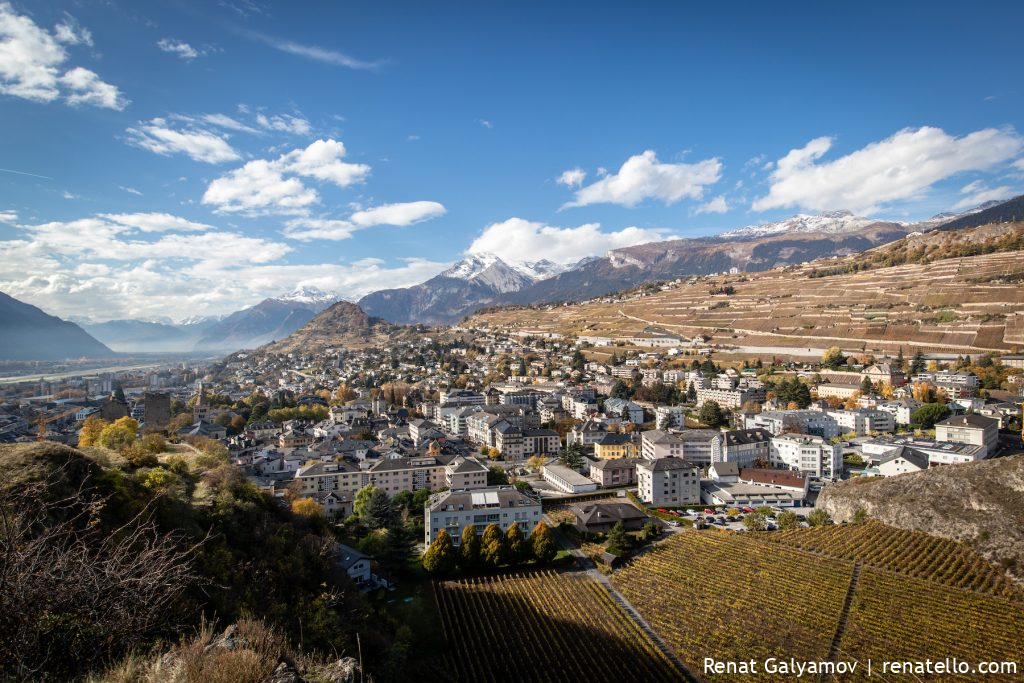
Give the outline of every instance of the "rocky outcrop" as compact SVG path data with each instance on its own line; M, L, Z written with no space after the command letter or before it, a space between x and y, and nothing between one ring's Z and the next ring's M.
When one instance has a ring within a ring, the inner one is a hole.
M837 523L851 520L862 509L871 517L898 528L916 530L962 542L1003 567L1018 580L1024 580L1024 455L936 468L925 471L883 479L860 478L830 486L822 491L817 506L829 512Z

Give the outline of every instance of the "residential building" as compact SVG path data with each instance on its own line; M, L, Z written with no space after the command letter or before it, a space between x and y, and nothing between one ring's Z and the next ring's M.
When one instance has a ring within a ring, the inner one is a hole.
M561 449L561 439L556 431L548 429L527 429L522 431L523 440L522 457L527 458L536 455L553 455L558 453Z
M468 525L475 525L478 534L482 534L488 524L496 524L505 532L514 521L527 537L541 519L542 511L540 500L511 487L489 487L475 490L451 490L433 494L425 507L425 544L429 546L441 529L446 529L456 547L460 544L462 529Z
M829 382L816 384L815 391L819 398L836 398L842 400L846 400L860 393L862 388L860 384L838 383Z
M607 432L607 425L591 420L587 420L581 424L574 426L567 436L568 445L579 444L583 446L590 446L595 444L602 439Z
M579 505L572 508L576 518L574 525L577 530L586 534L607 533L617 524L621 523L626 531L639 531L650 520L649 516L630 503L608 502L599 502Z
M519 460L523 458L524 454L524 438L522 429L506 420L502 419L494 425L492 430L494 435L494 446L504 459L513 460Z
M895 476L899 474L918 472L929 468L929 454L908 446L901 446L889 452L881 458L877 468L880 475L884 477Z
M802 434L786 434L786 435L772 437L770 460L773 467L796 470L814 477L830 479L838 477L842 471L842 456L840 447L821 437Z
M634 484L636 480L636 470L637 458L616 458L595 461L591 461L589 465L589 478L603 487L609 487L626 486Z
M655 409L655 425L657 430L666 430L672 428L681 428L685 426L685 409L681 406L657 406Z
M675 435L682 446L681 457L694 464L703 467L722 459L723 432L710 429L687 429L679 432Z
M714 401L723 409L728 410L742 407L746 402L754 402L759 403L765 400L766 393L763 387L754 387L750 386L730 388L713 387L707 388L700 388L696 390L696 399L698 407L709 401Z
M644 422L644 411L643 407L631 401L618 398L607 398L604 404L604 411L606 415L613 415L618 416L633 423L640 424Z
M771 432L763 428L752 428L725 432L723 439L721 461L733 463L740 467L751 467L759 460L766 463L770 461L770 444L772 436Z
M594 444L594 455L599 459L624 458L624 457L633 458L639 455L639 446L637 440L630 434L610 432L605 434L602 439Z
M905 383L905 376L902 370L892 364L886 363L877 363L864 369L862 375L868 378L875 386L879 383L893 387L899 386Z
M911 424L911 417L915 411L921 407L923 403L911 398L906 398L898 400L890 401L878 405L878 409L892 414L896 424L901 425L907 425Z
M662 430L649 430L641 433L641 457L650 460L667 457L682 457L683 451L683 444L676 434Z
M825 413L817 410L786 410L782 411L765 411L752 417L747 426L752 427L761 427L776 435L791 432L818 436L828 439L834 438L840 434L839 426L834 419Z
M413 492L422 489L436 490L445 486L446 468L435 455L408 457L402 456L381 458L367 469L368 483L377 486L391 497L401 491Z
M540 468L543 479L558 491L569 494L576 494L594 491L598 488L597 483L568 467L555 463L549 463Z
M337 547L339 565L357 585L369 583L372 577L371 568L371 558L355 549L343 544L338 544Z
M894 415L887 411L862 408L847 410L838 410L828 411L827 415L836 421L841 433L853 433L860 437L873 432L894 432L896 427L896 420Z
M654 506L680 506L700 503L700 469L695 465L681 458L670 456L650 460L644 458L637 462L636 476L638 487L638 495L642 501Z
M316 462L300 467L295 473L294 480L298 483L300 496L311 496L318 493L357 491L369 482L369 476L355 465L344 461L338 462Z
M999 437L998 426L998 420L980 415L974 414L954 416L935 424L936 433L935 437L937 442L949 442L967 444L978 446L982 449L983 453L982 457L987 457L997 450Z
M488 468L476 459L460 457L453 458L445 467L445 486L452 490L461 489L469 490L487 487Z

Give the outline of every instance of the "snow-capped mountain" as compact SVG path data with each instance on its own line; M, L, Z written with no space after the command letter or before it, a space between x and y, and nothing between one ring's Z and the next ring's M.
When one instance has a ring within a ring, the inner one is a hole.
M536 261L515 261L505 260L495 254L483 252L471 254L439 275L443 277L472 281L487 285L498 291L504 292L515 291L533 282L545 279L563 272L569 267L544 259Z
M786 233L814 233L837 234L850 232L879 221L877 219L855 216L850 211L839 211L823 212L816 215L798 214L784 220L757 225L753 225L721 233L718 237L725 239L756 238Z
M288 302L294 302L316 306L320 305L324 308L337 301L339 298L336 294L330 293L311 286L304 286L298 288L292 292L272 298L279 301Z

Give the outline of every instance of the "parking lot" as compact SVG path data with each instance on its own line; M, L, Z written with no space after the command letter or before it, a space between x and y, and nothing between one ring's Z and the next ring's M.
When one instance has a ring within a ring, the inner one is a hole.
M672 516L678 515L679 520L687 520L696 524L699 520L711 528L727 529L734 531L747 531L743 521L746 514L742 514L734 517L730 522L724 508L707 508L698 510L665 511ZM765 518L769 525L769 530L778 529L775 514L781 513L782 509L776 509L773 514ZM799 517L802 526L806 526L806 515L809 509L796 508L791 510ZM684 526L680 521L673 525L672 521L666 520L669 530L680 529ZM704 510L711 510L713 514L709 514ZM724 523L719 522L719 518L723 519Z

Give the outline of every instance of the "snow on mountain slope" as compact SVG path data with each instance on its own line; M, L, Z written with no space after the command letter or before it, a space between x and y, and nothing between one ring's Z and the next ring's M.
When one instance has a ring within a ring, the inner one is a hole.
M279 296L273 298L279 301L300 303L325 308L339 299L337 295L309 286L306 286L298 288L290 293Z
M784 220L758 225L753 225L722 233L716 236L720 238L749 238L762 237L786 233L829 233L834 234L852 231L877 222L877 219L856 216L848 211L833 211L820 213L816 215L798 214Z

